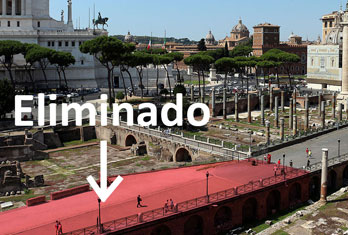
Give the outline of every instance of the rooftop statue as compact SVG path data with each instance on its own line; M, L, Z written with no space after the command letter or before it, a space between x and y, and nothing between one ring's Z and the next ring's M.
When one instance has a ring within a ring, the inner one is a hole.
M96 26L98 30L98 25L102 25L103 26L103 30L105 25L108 26L107 21L108 23L108 19L107 17L103 18L102 17L100 11L98 14L98 19L96 20L97 19L93 19L93 23L95 27Z

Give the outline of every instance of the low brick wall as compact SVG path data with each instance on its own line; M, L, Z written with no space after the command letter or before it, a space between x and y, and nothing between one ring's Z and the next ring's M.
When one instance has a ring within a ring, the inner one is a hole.
M53 200L58 200L67 197L82 193L90 191L89 190L89 185L85 185L81 186L65 190L57 192L51 193L50 197L52 201Z
M26 204L29 207L44 203L46 202L46 197L44 196L38 196L40 197L30 198L32 199L27 199Z

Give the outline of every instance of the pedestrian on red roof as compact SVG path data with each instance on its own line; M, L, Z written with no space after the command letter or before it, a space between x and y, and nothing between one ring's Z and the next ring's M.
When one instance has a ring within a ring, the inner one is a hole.
M63 234L62 224L59 222L58 223L58 234L61 235Z
M164 212L167 213L168 211L168 199L164 206Z
M282 165L281 164L281 160L279 158L278 162L278 166Z
M60 234L58 233L59 229L58 231L59 223L56 219L55 227L56 231L56 235Z
M138 195L137 200L137 208L142 207L141 202L142 200L140 195Z
M276 178L277 174L277 169L278 169L276 165L274 167L274 175Z
M174 208L174 203L172 199L170 199L170 209L173 210Z

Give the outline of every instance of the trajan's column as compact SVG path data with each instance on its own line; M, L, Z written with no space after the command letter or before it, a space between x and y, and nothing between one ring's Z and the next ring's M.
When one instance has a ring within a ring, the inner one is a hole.
M346 100L348 100L348 4L347 2L346 9L343 16L343 22L342 20L341 24L343 27L343 46L342 51L343 55L342 66L342 89L341 93L338 98L340 101L340 103L346 104ZM346 109L348 108L347 106Z

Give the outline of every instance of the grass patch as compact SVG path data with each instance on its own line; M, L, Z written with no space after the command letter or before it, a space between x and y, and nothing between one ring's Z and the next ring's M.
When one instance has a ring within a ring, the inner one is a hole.
M28 199L40 196L42 195L35 195L33 191L31 190L26 190L24 194L20 195L12 196L8 197L4 197L0 199L3 202L21 202L26 203L26 199L27 201Z
M199 85L199 81L197 80L190 80L192 81L188 80L186 80L185 79L184 84L189 85ZM205 84L210 84L210 82L209 81L205 81ZM203 85L203 81L201 81L201 85Z
M288 233L282 230L279 230L274 233L271 235L290 235Z

